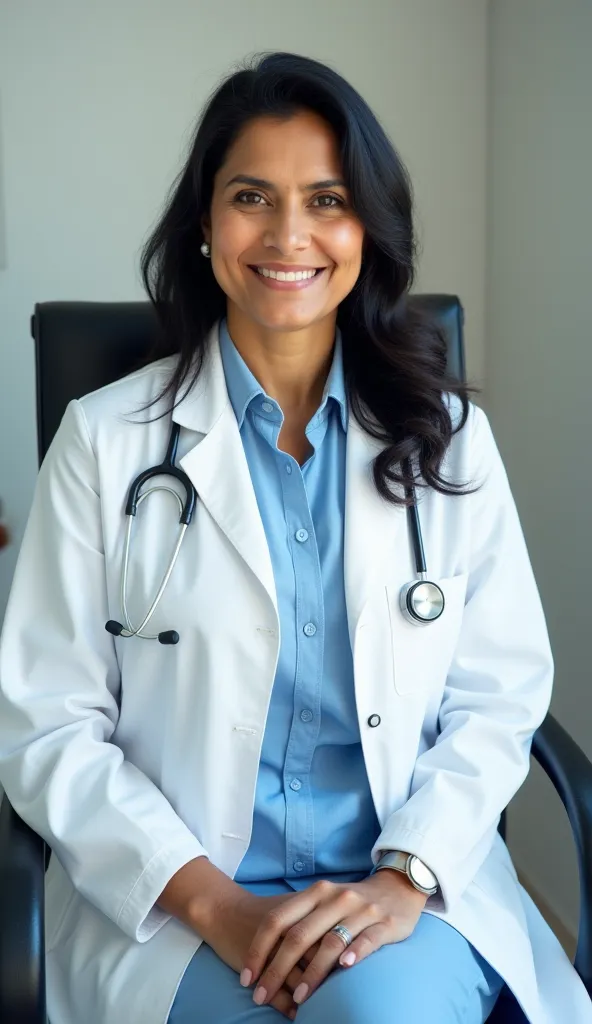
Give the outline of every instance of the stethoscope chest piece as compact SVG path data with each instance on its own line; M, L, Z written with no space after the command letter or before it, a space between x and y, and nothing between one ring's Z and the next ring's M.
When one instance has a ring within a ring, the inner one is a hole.
M407 584L401 589L400 600L400 607L405 618L413 624L421 624L433 622L441 616L444 610L445 602L443 591L436 583L426 580L418 579Z

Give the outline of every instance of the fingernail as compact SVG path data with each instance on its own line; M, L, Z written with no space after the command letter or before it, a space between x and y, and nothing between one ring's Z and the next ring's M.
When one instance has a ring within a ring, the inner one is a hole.
M347 966L351 966L355 962L356 958L356 954L353 952L346 952L341 958L340 963Z
M305 998L308 993L309 989L308 985L304 983L300 983L295 990L293 994L293 1000L298 1004L302 1002Z
M253 1000L256 1004L261 1005L265 1000L267 996L267 990L263 986L259 986L255 991L253 996Z
M246 968L241 971L240 977L240 984L245 987L249 986L252 979L252 971Z

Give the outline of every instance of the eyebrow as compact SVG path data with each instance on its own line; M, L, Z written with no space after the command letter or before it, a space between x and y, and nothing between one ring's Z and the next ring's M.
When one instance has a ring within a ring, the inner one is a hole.
M236 183L241 183L271 190L275 188L272 182L262 179L246 175L239 174L226 183L225 189ZM300 191L305 192L328 188L339 187L346 187L346 182L338 178L333 178L301 186Z

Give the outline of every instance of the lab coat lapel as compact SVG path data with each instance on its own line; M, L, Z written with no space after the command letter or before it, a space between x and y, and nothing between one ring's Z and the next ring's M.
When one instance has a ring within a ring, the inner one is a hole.
M405 508L386 502L377 492L372 475L372 461L385 445L366 433L355 419L350 409L346 455L346 484L344 562L344 575L350 642L354 650L356 630L362 619L365 605L380 576L384 580L389 567L401 566L400 577L404 577L408 569L409 556Z
M205 361L198 383L179 402L173 414L174 420L202 435L195 445L181 458L179 464L195 486L198 497L214 520L268 594L277 615L277 599L271 558L235 414L229 399L220 351L218 323L210 333Z

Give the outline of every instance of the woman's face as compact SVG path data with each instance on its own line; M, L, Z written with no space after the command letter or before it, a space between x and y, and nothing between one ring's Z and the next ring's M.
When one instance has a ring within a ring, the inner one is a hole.
M302 329L336 313L337 307L353 288L360 272L364 229L349 204L348 192L343 181L336 138L327 123L314 113L305 110L285 121L263 116L249 123L230 149L215 178L210 220L202 223L205 238L211 244L212 270L229 303L234 303L251 320L271 330L286 331ZM261 269L286 273L316 270L314 277L298 281L282 281L260 274Z

